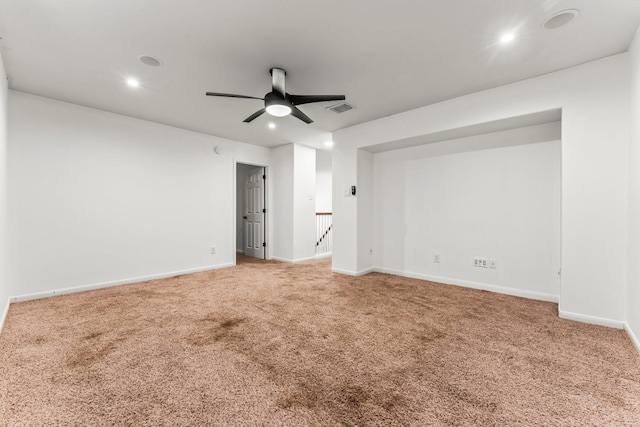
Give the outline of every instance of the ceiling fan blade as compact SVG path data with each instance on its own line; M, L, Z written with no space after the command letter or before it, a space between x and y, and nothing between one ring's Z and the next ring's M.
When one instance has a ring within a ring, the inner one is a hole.
M249 123L258 117L266 112L266 109L264 108L260 110L259 110L244 120L242 122Z
M206 92L206 96L211 96L228 97L235 98L254 99L263 100L263 98L260 98L249 96L234 94L221 93L211 92Z
M318 102L333 101L337 101L344 100L347 98L343 95L288 95L288 99L295 105Z
M312 123L314 121L311 119L295 106L292 106L292 108L291 115L303 121L308 124Z

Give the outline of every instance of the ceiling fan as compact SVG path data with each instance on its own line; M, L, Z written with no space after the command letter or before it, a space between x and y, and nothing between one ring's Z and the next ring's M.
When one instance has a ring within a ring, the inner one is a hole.
M271 115L278 117L282 117L290 114L308 124L314 122L298 108L297 105L319 102L345 100L345 95L295 95L286 93L285 88L285 81L286 71L278 68L273 68L269 71L272 77L272 91L268 93L262 98L242 95L211 92L206 92L206 96L213 96L237 98L256 99L263 100L266 106L246 118L243 122L249 123L266 112Z

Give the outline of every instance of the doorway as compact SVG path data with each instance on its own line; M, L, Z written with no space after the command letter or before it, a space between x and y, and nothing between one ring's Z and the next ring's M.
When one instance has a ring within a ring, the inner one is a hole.
M266 259L266 246L267 242L266 235L266 167L237 163L236 168L236 252L255 258Z

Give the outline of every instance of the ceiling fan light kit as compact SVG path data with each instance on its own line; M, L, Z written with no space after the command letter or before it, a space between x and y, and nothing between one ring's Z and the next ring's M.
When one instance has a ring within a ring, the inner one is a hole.
M206 92L207 96L229 97L234 98L259 99L264 101L265 107L245 119L244 122L249 123L266 112L271 115L277 117L282 117L291 115L299 119L308 124L314 122L300 110L295 105L311 103L331 101L341 101L346 99L344 95L294 95L286 93L285 84L286 71L279 68L272 68L270 72L272 79L272 91L266 94L264 98L259 98L250 96L212 92Z
M277 104L273 104L266 107L266 112L271 115L277 117L283 117L288 115L292 112L291 108L285 105Z
M277 93L272 92L265 95L265 108L267 113L273 116L278 117L283 117L289 115L292 111L291 107L285 98L281 96Z

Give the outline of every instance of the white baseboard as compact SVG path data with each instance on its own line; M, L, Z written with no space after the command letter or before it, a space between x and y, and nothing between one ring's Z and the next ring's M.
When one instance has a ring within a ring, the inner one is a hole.
M234 266L236 263L228 263L226 264L214 265L206 266L183 270L125 279L67 288L56 290L34 293L11 297L9 299L10 303L37 299L60 295L99 289L141 282L166 278L212 270Z
M563 319L604 326L619 329L625 329L625 322L616 320L581 314L566 311L562 310L559 310L559 317Z
M640 341L628 323L625 322L624 327L625 330L638 351L640 352Z
M332 268L332 272L351 276L360 276L368 274L373 272L375 271L374 267L363 270L357 271L345 270L337 268Z
M329 253L317 254L315 255L314 259L323 259L332 257L332 253L331 252L327 252Z
M436 276L419 273L415 273L397 270L376 267L374 270L378 272L396 275L398 276L412 278L446 284L481 290L531 299L559 303L559 296L557 295L506 287L479 282L455 279L441 276Z
M374 267L371 267L366 269L358 271L355 275L358 276L360 276L375 272L376 271Z
M1 334L3 329L6 318L8 314L9 308L11 302L9 298L5 301L5 305L3 309L2 314L0 318L0 334Z
M275 256L270 258L270 259L282 262L289 263L298 263L316 260L316 256L304 258L296 259L294 260L285 258L277 257L276 258Z

